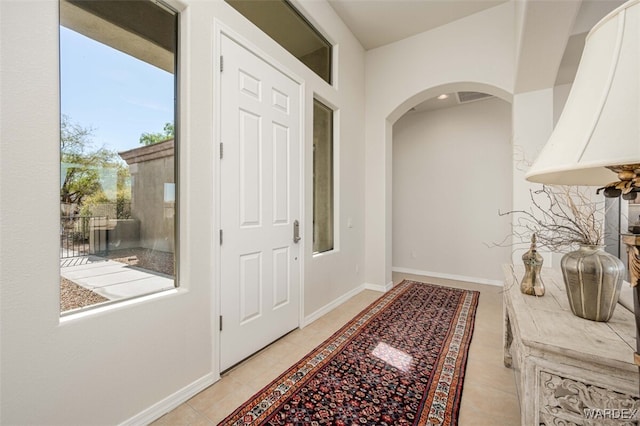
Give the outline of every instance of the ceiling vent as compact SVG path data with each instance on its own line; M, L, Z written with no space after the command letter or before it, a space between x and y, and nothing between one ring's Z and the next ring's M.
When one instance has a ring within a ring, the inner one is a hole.
M476 101L493 97L493 96L485 93L479 92L463 91L457 93L458 99L460 104Z

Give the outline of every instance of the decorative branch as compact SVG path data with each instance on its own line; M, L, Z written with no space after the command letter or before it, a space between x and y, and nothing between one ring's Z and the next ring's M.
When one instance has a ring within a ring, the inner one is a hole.
M543 186L540 190L530 190L531 206L529 210L516 210L505 212L497 212L501 216L515 216L512 234L517 244L522 243L527 245L531 238L531 234L537 234L538 247L543 247L555 252L563 252L571 250L577 245L601 245L604 241L604 235L603 224L599 217L603 202L593 202L582 188L573 186ZM493 244L501 247L508 246L506 239L502 242Z

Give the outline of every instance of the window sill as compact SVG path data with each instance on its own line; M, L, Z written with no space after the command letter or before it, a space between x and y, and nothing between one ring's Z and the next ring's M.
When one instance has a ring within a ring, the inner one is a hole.
M113 302L93 308L89 307L85 310L69 313L62 313L60 317L60 325L74 322L81 319L104 313L121 309L126 307L143 303L148 301L166 297L186 292L186 290L179 288L174 288L155 293L133 298Z

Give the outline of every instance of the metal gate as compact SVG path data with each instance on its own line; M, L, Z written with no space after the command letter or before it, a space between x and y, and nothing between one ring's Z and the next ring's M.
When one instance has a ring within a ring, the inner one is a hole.
M61 216L60 225L60 259L91 255L104 255L108 253L108 229L109 221L107 216Z

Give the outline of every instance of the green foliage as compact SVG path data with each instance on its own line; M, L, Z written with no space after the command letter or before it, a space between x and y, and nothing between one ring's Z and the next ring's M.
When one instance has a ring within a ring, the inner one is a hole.
M82 205L80 209L80 216L92 216L97 213L96 208L97 205L111 202L104 192L100 189L92 194L85 197L83 201Z
M93 129L84 127L74 122L66 115L62 115L60 142L62 182L60 192L60 199L62 204L70 206L78 206L80 215L87 216L94 214L95 206L105 203L113 203L115 200L110 200L101 184L101 178L106 172L117 173L117 187L114 196L130 199L130 195L126 196L123 194L130 193L130 176L128 167L119 158L115 151L110 150L104 147L96 148L91 139ZM123 195L119 195L121 189Z
M127 219L131 218L131 195L130 188L118 188L115 201L107 196L103 191L99 191L85 198L79 213L82 216L108 216L112 218L123 219ZM113 215L115 211L115 217Z
M120 164L117 171L117 183L116 206L117 219L127 219L131 218L131 177L129 168L126 165Z
M76 123L72 122L68 116L63 115L61 121L60 150L61 148L61 168L63 176L63 180L60 191L61 203L81 205L85 198L101 190L100 177L99 173L102 168L108 167L116 160L116 153L105 148L94 148L91 139L92 129L82 127Z
M139 143L143 145L150 145L165 141L171 139L175 137L175 131L174 124L168 122L164 124L163 132L149 133L144 133L140 136Z
M116 202L116 214L118 219L127 219L131 218L131 194L130 189L120 188L117 193Z

